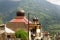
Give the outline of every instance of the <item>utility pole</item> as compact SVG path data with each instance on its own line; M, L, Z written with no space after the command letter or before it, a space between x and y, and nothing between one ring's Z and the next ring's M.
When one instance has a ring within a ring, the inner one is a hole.
M29 12L28 14L28 40L29 40Z

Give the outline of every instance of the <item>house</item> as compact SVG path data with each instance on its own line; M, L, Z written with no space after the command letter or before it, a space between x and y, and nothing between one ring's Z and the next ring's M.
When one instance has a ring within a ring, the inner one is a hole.
M7 28L5 24L1 24L0 27L0 40L6 40L10 38L15 38L15 32L12 30L8 28Z

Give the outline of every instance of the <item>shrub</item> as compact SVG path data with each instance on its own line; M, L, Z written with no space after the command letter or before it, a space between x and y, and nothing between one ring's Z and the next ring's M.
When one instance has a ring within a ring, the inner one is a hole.
M21 40L27 40L28 38L28 33L22 29L20 29L15 32L17 33L15 33L17 38L21 38Z

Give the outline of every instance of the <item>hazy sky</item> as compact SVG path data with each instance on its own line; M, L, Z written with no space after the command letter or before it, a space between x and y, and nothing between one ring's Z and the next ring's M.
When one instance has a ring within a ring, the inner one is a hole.
M60 0L45 0L47 1L54 4L59 5L60 5ZM18 1L22 1L20 0L0 0L1 1L16 1L14 2Z
M48 2L58 5L60 5L60 0L47 0Z
M1 1L22 1L20 0L0 0Z
M48 2L58 5L60 5L60 0L47 0ZM12 1L22 1L20 0L9 0Z
M9 0L12 1L22 1L20 0Z

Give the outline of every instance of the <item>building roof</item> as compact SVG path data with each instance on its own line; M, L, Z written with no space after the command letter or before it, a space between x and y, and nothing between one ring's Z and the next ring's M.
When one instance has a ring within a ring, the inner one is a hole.
M10 21L11 22L24 22L25 24L29 24L28 23L28 19L25 17L21 18L15 18ZM30 24L32 22L30 21L29 21Z
M8 33L14 33L16 32L6 27L6 24L5 26L5 32Z
M46 31L42 32L46 35L49 35L49 32Z
M23 23L28 24L28 21L30 23L32 22L28 20L25 16L25 11L24 10L20 10L16 12L16 17L9 22L25 22Z
M3 32L10 33L16 33L14 31L8 28L7 28L5 24L1 24L0 26L5 29L1 30L0 29L0 34L5 33Z
M6 27L5 28L5 32L8 33L16 33L14 31Z

